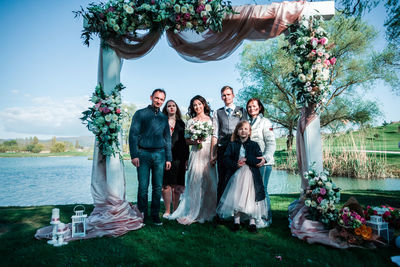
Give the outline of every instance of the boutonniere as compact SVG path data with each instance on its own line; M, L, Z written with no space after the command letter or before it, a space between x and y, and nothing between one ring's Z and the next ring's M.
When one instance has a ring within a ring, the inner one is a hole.
M241 118L242 118L243 115L241 110L236 110L238 111L235 111L233 115L236 117Z

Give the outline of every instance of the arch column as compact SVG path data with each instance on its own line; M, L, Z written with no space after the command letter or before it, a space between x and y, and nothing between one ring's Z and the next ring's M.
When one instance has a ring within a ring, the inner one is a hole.
M119 157L118 155L105 157L100 153L97 140L95 143L93 158L91 191L94 203L104 203L109 195L125 201L125 178L123 161ZM120 83L120 73L122 65L122 61L111 48L104 48L100 46L98 69L98 81L102 86L105 93L110 94L116 85ZM120 133L119 140L122 146L122 136Z

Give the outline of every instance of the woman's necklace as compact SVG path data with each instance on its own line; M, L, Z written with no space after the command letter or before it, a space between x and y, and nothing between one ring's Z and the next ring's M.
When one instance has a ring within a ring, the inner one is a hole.
M170 129L171 134L173 133L176 123L176 119L171 117L171 118L168 119L168 121Z

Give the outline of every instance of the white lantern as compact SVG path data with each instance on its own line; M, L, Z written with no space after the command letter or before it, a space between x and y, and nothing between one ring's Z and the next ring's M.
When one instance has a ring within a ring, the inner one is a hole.
M382 221L382 217L381 216L371 215L369 221L367 221L367 225L371 227L374 233L384 238L389 244L389 234L388 223Z
M74 214L72 217L72 237L85 237L86 235L86 222L87 214L83 214L83 213L85 210L84 206L80 205L78 205L74 207L75 216Z

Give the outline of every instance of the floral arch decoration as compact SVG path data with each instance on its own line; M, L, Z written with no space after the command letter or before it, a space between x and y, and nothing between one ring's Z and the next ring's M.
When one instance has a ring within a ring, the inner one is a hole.
M214 60L221 60L229 56L245 40L264 40L277 36L298 20L307 3L302 1L275 3L266 6L260 5L232 6L230 1L220 0L111 0L105 3L96 4L92 3L85 9L74 12L77 17L84 17L84 28L81 35L84 40L84 44L89 45L93 36L100 36L102 43L102 48L112 48L119 57L126 59L139 58L147 54L156 44L165 30L170 47L177 51L180 56L191 62L204 62ZM110 93L106 93L100 81L91 99L93 106L83 113L82 120L95 135L101 152L105 156L120 154L120 145L118 139L120 128L119 123L122 118L119 93L124 87L118 83Z

